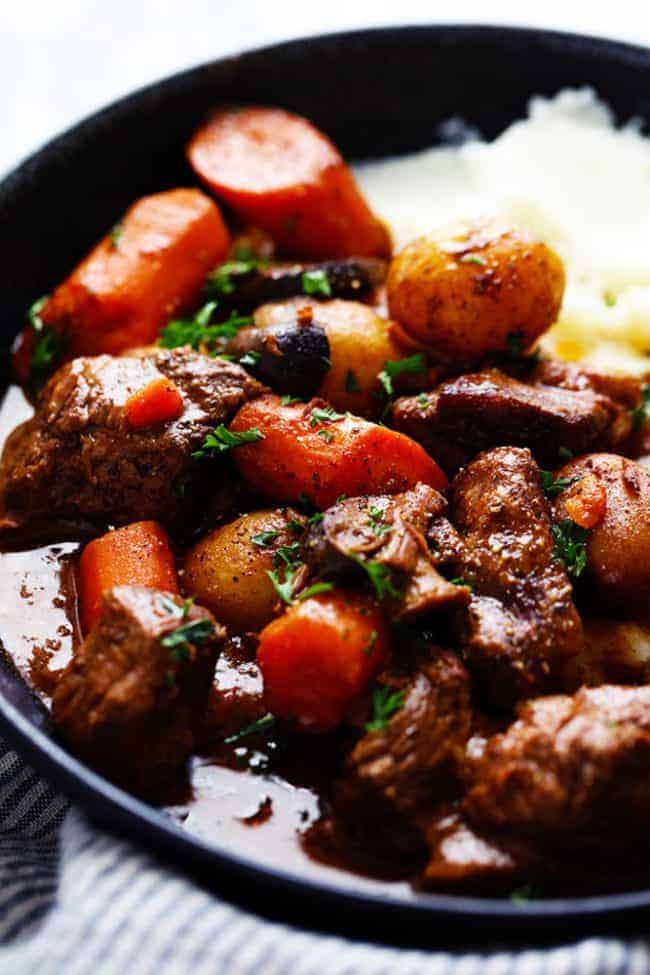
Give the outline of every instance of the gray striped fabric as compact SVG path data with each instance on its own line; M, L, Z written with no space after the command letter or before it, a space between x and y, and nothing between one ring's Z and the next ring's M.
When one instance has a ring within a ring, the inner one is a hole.
M406 951L312 934L262 920L233 907L193 885L191 881L130 844L99 831L75 808L71 808L14 753L0 743L0 975L161 975L363 975L540 975L645 975L650 972L650 941L600 938L546 950L490 950L461 954L438 951Z

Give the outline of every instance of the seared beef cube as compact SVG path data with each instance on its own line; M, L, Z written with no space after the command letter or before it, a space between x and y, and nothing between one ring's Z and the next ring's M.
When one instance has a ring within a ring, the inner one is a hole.
M568 390L579 391L591 390L609 398L625 409L632 410L640 403L643 381L637 377L624 375L609 375L585 368L577 364L546 358L541 358L530 376L531 383L564 388Z
M62 367L42 390L34 417L17 428L9 437L0 464L0 528L54 531L53 523L108 525L147 519L160 520L172 526L196 512L198 481L216 495L224 479L212 467L212 477L199 476L192 455L215 426L228 421L240 405L264 389L239 366L195 353L188 349L170 350L156 349L139 356L78 358ZM129 397L163 375L173 381L183 397L183 412L175 419L144 427L131 427L124 408Z
M130 791L155 801L162 801L174 786L204 720L216 657L225 633L207 610L194 605L186 607L179 597L138 586L118 586L104 593L101 617L61 675L53 697L53 717L58 731L74 752L95 769Z
M482 893L504 893L531 876L540 865L540 854L528 843L520 838L503 836L488 836L475 829L455 808L443 807L426 830L426 839L430 852L429 861L420 879L422 886L439 891Z
M448 505L442 495L427 485L421 484L408 491L394 496L374 496L342 500L327 510L320 524L312 528L307 543L308 556L315 575L334 575L360 569L359 565L373 564L385 567L389 572L390 585L399 596L391 596L393 614L403 620L412 620L429 612L464 604L468 601L468 589L451 584L438 572L435 561L428 549L425 537L432 524L443 519Z
M373 842L373 832L367 830L368 823L414 816L420 807L431 805L439 796L448 794L457 766L461 763L472 720L472 712L469 677L464 667L453 653L441 649L430 660L423 662L402 689L402 703L383 728L367 732L354 747L347 761L344 775L336 787L335 812L346 822L366 833L369 840Z
M650 813L650 687L625 687L605 685L597 688L583 688L573 696L558 695L529 701L520 708L518 719L504 734L495 735L470 765L471 785L463 804L464 813L481 829L503 830L547 844L571 847L582 845L608 849L635 847L647 834L647 824Z
M620 414L620 410L612 400L591 390L574 391L550 386L524 384L493 368L478 373L463 375L440 386L424 400L419 397L408 397L398 400L393 411L394 426L422 444L446 470L453 472L483 449L503 445L528 446L540 460L552 464L557 461L560 448L568 449L573 453L583 453L598 440Z
M241 730L267 713L263 697L263 680L261 671L255 659L255 652L248 649L246 640L236 637L228 641L219 656L209 697L205 729L201 742L201 748L208 749L216 742Z
M464 654L471 669L480 677L483 691L493 705L507 707L517 698L562 688L561 675L568 660L580 652L583 641L581 622L573 602L571 584L565 570L556 557L548 507L541 486L539 471L528 449L499 448L483 453L457 476L452 485L452 517L463 542L463 553L457 564L457 572L472 586L473 596L460 625Z
M378 259L364 258L350 258L316 263L276 263L257 265L245 261L228 262L227 267L227 294L223 286L224 275L218 267L208 279L208 293L213 290L214 296L224 308L236 309L239 314L253 310L264 303L281 301L304 294L315 300L322 298L336 298L352 300L362 300L384 281L386 273L386 262Z

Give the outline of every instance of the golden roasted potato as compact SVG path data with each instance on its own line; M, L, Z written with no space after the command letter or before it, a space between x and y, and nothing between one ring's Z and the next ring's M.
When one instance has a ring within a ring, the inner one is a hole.
M625 618L640 618L650 610L650 470L622 456L602 453L589 455L570 461L555 474L557 478L581 478L592 474L605 489L606 505L604 515L598 523L590 529L587 542L587 565L586 574L597 605L606 604L616 611L617 616ZM555 512L558 519L566 518L573 492L570 487L558 496L555 503Z
M471 364L488 353L507 350L514 340L525 350L557 319L563 297L565 278L562 262L550 248L521 231L502 226L493 221L484 220L460 225L415 240L394 257L389 268L387 288L389 314L415 339L423 343L442 360L462 364Z
M377 314L373 308L360 302L338 299L316 303L302 297L288 301L263 305L254 313L255 325L263 327L292 319L299 308L309 305L313 308L313 317L325 330L330 348L330 368L315 394L324 398L336 409L368 417L378 416L383 408L381 385L377 378L386 361L402 359L412 354L412 350L403 349L394 339L390 322Z
M274 561L277 551L283 546L292 546L300 540L300 534L288 528L290 520L305 520L290 509L266 509L242 516L232 522L220 527L197 543L186 556L184 570L184 589L188 595L196 596L198 602L211 609L218 620L234 632L255 631L261 629L274 617L278 596L267 573L275 568Z

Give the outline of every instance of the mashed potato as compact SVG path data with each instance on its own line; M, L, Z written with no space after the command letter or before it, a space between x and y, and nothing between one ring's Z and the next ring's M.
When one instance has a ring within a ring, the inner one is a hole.
M516 122L491 144L471 139L459 147L437 147L404 157L363 164L355 172L372 205L390 224L398 247L419 234L458 218L494 212L540 236L563 257L567 273L567 288L559 321L543 341L548 352L570 360L582 360L599 369L643 374L650 370L650 141L642 136L634 122L617 129L611 112L589 89L564 91L551 99L533 98L527 119Z

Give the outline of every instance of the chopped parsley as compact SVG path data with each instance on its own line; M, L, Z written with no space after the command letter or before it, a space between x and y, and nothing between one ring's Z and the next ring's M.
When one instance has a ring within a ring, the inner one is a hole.
M345 418L345 414L338 413L331 407L319 408L321 407L314 407L311 412L311 426L314 427L319 423L329 423L338 421Z
M123 234L123 226L121 222L117 222L113 227L110 232L109 237L109 241L111 249L118 249L121 238Z
M391 531L391 526L383 521L385 510L372 505L368 507L369 523L375 535L379 537Z
M301 281L302 292L307 295L327 297L331 297L332 293L331 285L326 271L319 269L306 271L302 274Z
M373 630L370 635L368 641L366 645L363 649L363 653L367 656L372 655L376 643L378 638L378 632L375 630Z
M245 367L253 367L260 361L261 357L261 352L254 350L249 350L244 356L239 359L239 364Z
M45 327L40 315L43 308L48 301L49 295L45 295L33 302L33 303L29 308L27 313L28 319L34 331L39 332L43 331Z
M308 518L308 523L310 526L320 524L324 518L324 514L320 512L316 512Z
M379 731L386 728L391 717L403 706L405 695L403 690L394 691L388 686L376 687L373 693L372 705L373 707L372 719L365 726L365 730L369 732Z
M610 292L606 292L603 297L604 304L608 307L612 307L616 305L617 301L617 297Z
M558 524L553 525L551 529L555 544L554 549L554 554L564 565L569 575L577 579L582 574L587 564L587 551L586 544L589 532L569 519L564 519Z
M183 623L160 639L161 645L171 651L170 655L172 660L177 663L190 658L190 645L201 645L214 631L214 623L208 618L202 618ZM189 607L186 603L184 607L175 607L180 612L182 618L186 618Z
M226 340L234 337L240 329L251 324L253 319L249 316L241 316L231 315L226 321L215 324L210 324L213 315L217 307L217 302L209 301L201 307L191 319L175 319L170 321L160 333L159 344L165 348L173 348L188 345L197 350L202 346L213 348L219 340Z
M231 744L237 742L243 738L253 734L264 733L274 726L276 720L273 714L267 713L267 714L246 726L239 731L231 735L224 739L224 744Z
M27 316L31 326L37 336L32 351L30 362L30 381L33 386L37 387L41 385L64 350L66 343L64 336L56 329L45 324L41 317L41 312L50 297L46 294L34 302L28 309Z
M421 353L417 353L412 356L401 360L389 360L385 361L383 370L379 373L377 377L388 397L392 397L394 393L393 379L404 373L411 373L416 374L424 372L425 368L425 356Z
M551 471L540 469L542 487L545 493L549 497L554 497L561 493L580 479L579 477L565 478L561 478L555 479Z
M264 531L252 536L251 541L256 545L260 547L267 547L271 545L274 540L278 537L280 531L274 530L267 530L269 531Z
M352 369L348 369L346 373L344 387L346 393L357 393L361 392L361 387L360 387L355 373Z
M260 267L261 262L253 258L248 260L236 260L223 263L208 274L204 288L205 294L211 297L223 297L233 294L237 288L233 278L241 277L249 274Z
M644 385L641 390L641 396L639 405L632 410L632 427L634 432L640 432L643 428L650 412L650 386Z
M193 459L200 459L207 456L220 455L236 447L264 439L264 435L256 428L238 432L231 432L221 423L212 433L208 434L200 448L192 453Z
M276 593L283 602L289 605L293 602L296 570L286 566L283 571L283 579L280 578L280 571L276 571L266 570L266 573L270 580Z
M283 565L291 569L295 569L301 565L301 561L295 557L299 549L299 542L296 541L287 545L280 546L274 554L274 565L278 568Z
M303 401L299 397L295 397L290 395L285 395L281 397L281 404L284 406L292 405L297 403L301 403Z
M459 263L468 264L472 264L480 266L487 266L487 261L479 255L472 253L467 253L469 254L464 254L459 257Z
M303 590L297 597L297 601L302 601L319 594L330 591L334 588L334 584L331 582L317 582Z
M305 526L302 522L297 519L291 519L287 525L288 529L295 534L303 534L305 530ZM307 522L312 522L309 518Z
M422 412L426 409L429 404L428 398L425 393L420 393L417 398L418 407Z
M367 561L357 556L354 559L366 573L375 590L376 596L381 602L387 595L397 599L401 598L401 594L394 586L390 569L384 564L371 560Z
M318 431L318 436L322 438L327 444L332 443L334 439L334 435L331 431L325 430Z
M450 584L457 586L465 587L473 591L473 586L466 580L462 577L458 576L453 578L449 580Z

